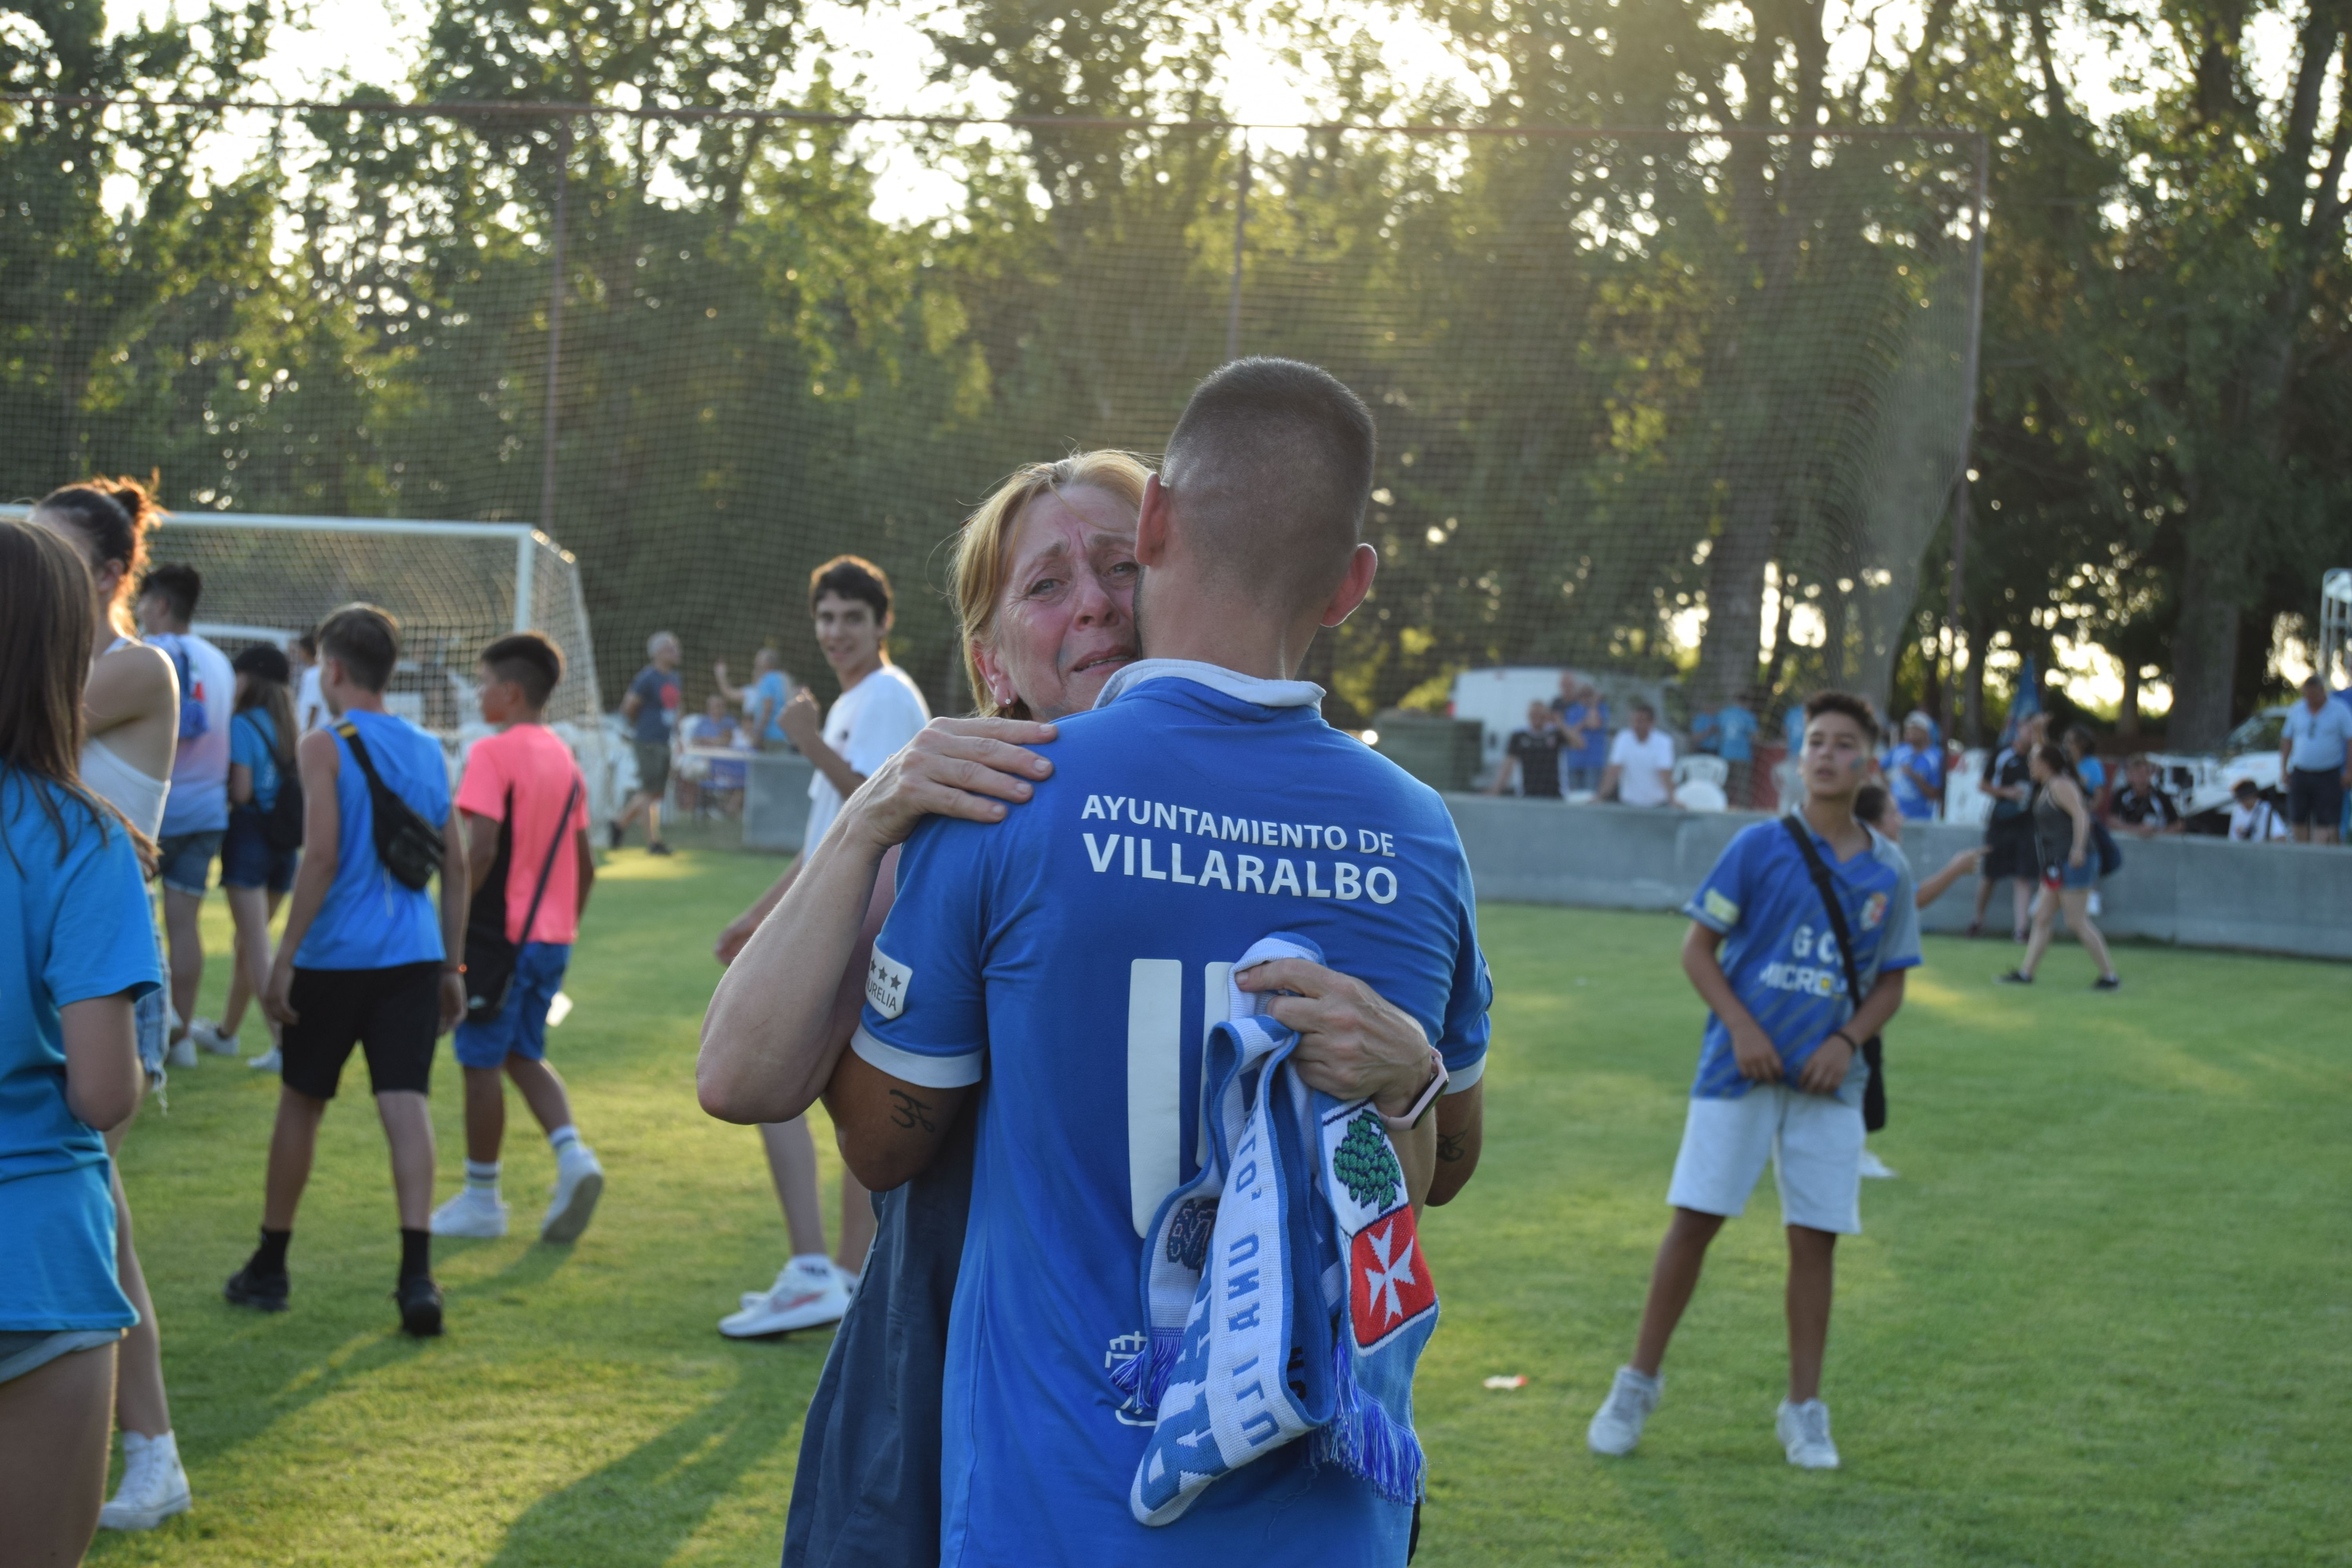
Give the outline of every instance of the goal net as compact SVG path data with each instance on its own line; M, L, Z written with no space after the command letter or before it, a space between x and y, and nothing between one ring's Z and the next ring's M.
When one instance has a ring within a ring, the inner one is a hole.
M701 708L722 657L740 681L761 646L831 698L804 600L809 569L845 550L879 562L898 585L892 652L943 712L968 704L940 545L1016 464L1112 445L1155 456L1197 380L1234 354L1283 353L1323 363L1367 397L1381 423L1370 536L1383 561L1370 603L1309 656L1334 722L1364 726L1391 706L1436 707L1462 670L1568 665L1677 683L1696 708L1760 686L1764 718L1823 681L1907 705L1942 684L1940 531L1967 459L1981 142L1945 132L1448 132L1004 125L906 134L886 163L875 129L813 119L395 111L389 106L281 110L48 101L0 105L0 174L29 193L0 237L9 353L0 358L0 491L26 498L93 472L157 473L181 521L165 549L223 553L216 617L273 626L362 591L400 607L415 641L415 696L436 722L476 637L513 625L514 536L200 523L202 512L527 520L578 553L577 572L544 553L529 619L569 625L567 704L591 697L590 619L607 667L633 670L652 631L682 635L688 711ZM903 206L910 164L930 181L935 211Z

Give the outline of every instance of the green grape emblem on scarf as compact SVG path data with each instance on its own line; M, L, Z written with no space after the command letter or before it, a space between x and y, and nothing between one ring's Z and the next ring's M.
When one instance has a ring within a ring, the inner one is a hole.
M1358 1206L1382 1210L1394 1201L1402 1180L1402 1172L1390 1143L1369 1110L1354 1118L1333 1157L1334 1169Z

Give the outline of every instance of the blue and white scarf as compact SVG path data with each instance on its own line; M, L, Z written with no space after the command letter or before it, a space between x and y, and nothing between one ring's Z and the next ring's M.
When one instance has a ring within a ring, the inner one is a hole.
M1298 1036L1263 1011L1265 1000L1228 983L1228 1018L1213 1028L1202 1060L1208 1141L1199 1174L1163 1199L1146 1243L1141 1283L1150 1330L1146 1348L1113 1373L1113 1382L1158 1421L1129 1491L1133 1517L1148 1526L1174 1521L1212 1482L1296 1439L1311 1435L1313 1460L1336 1463L1397 1503L1421 1497L1425 1462L1410 1418L1412 1373L1437 1318L1435 1290L1421 1254L1402 1170L1381 1119L1368 1100L1344 1103L1306 1086L1287 1066ZM1319 950L1302 939L1280 933L1255 943L1232 973L1282 956L1322 962Z

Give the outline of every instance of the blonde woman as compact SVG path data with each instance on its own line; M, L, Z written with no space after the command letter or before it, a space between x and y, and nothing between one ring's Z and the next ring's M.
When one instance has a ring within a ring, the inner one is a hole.
M926 814L998 822L1052 766L1029 748L1055 739L1054 720L1088 709L1111 676L1139 655L1133 609L1136 520L1149 470L1128 454L1098 450L1019 469L968 519L956 542L950 571L976 718L935 721L853 795L793 884L751 936L713 999L698 1076L704 1107L726 1121L772 1121L801 1113L824 1089L857 1021L871 942L890 905L898 846ZM905 1185L877 1194L877 1233L859 1292L835 1341L805 1424L783 1557L786 1568L838 1561L926 1562L939 1548L941 1390L949 1324L972 1184L971 1114L955 1123L936 1162ZM1360 1033L1426 1053L1420 1025L1351 979L1331 977ZM1444 1167L1430 1201L1450 1199L1475 1165L1475 1090L1442 1102L1440 1137L1453 1136L1456 1157Z

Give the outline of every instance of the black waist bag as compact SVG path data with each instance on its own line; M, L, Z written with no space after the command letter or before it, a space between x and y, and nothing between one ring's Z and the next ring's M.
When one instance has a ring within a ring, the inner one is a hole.
M370 789L373 845L380 861L397 881L414 890L423 890L441 867L445 847L442 834L383 782L353 722L346 719L335 731L347 742Z
M1858 1011L1862 999L1849 931L1842 906L1835 896L1830 872L1812 842L1811 834L1793 814L1782 819L1784 826L1798 844L1823 904L1837 943L1851 1005ZM1880 1131L1887 1122L1882 1037L1874 1034L1862 1044L1861 1054L1869 1072L1862 1105L1865 1132Z
M467 1021L478 1024L493 1023L502 1011L518 961L520 945L505 938L507 875L511 870L513 795L509 789L505 821L501 824L499 849L491 874L472 900L465 945ZM570 787L522 925L523 941L528 942L557 857L562 848L580 787L576 777Z

